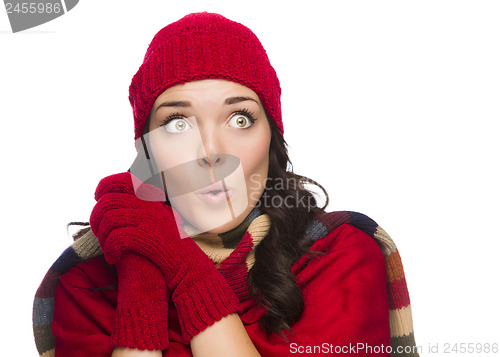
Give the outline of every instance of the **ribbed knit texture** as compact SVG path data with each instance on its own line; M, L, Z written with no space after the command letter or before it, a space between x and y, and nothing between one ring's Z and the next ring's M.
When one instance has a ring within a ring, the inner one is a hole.
M188 290L179 294L173 298L177 311L183 337L186 340L191 340L191 338L199 333L222 318L237 310L239 315L243 312L238 299L232 291L228 292L226 287L228 283L222 275L216 272L208 276L205 280L201 280L194 285ZM225 305L220 303L225 301Z
M169 344L168 335L168 327L167 320L163 317L168 315L169 294L162 274L151 261L136 253L126 253L116 265L118 280L118 299L112 336L112 344L116 346L141 349L160 350L167 349Z
M143 350L150 349L162 350L168 348L168 333L167 322L164 316L167 316L169 310L160 305L156 305L150 302L143 302L143 304L134 306L127 305L117 306L117 314L118 317L115 321L115 326L120 326L120 328L115 328L113 332L113 344L117 346L133 348L137 348ZM131 333L131 331L140 331L140 334Z
M399 253L392 239L376 222L361 213L345 211L338 211L323 214L318 217L307 227L306 235L314 241L324 238L332 231L343 224L349 224L363 231L375 240L381 249L386 263L391 339L393 350L392 357L418 357L418 354L396 353L398 345L416 351L410 302L404 272ZM268 231L270 222L268 216L255 208L246 220L236 230L214 236L212 241L205 235L196 236L192 239L205 251L234 289L238 290L245 286L248 270L253 266L254 260L252 256L256 247ZM33 326L36 345L40 356L53 356L55 347L54 338L51 328L54 310L54 293L60 276L79 263L92 259L102 254L96 237L89 231L64 252L47 273L36 294L33 309ZM185 308L197 310L195 305L200 303L198 295L186 297ZM293 271L299 271L308 261L301 258ZM236 231L248 224L248 229L239 239ZM180 323L189 324L196 330L197 320L188 320ZM247 298L247 293L235 292L241 302ZM185 226L185 230L189 233L189 227ZM198 316L202 322L203 316Z
M134 118L135 141L142 135L147 118L156 99L169 87L191 81L205 79L223 79L239 83L253 90L258 96L267 112L283 134L280 96L281 90L278 78L260 41L251 30L241 24L214 13L202 12L187 15L179 20L162 28L153 38L146 52L143 63L133 78L129 88L129 100L133 110Z

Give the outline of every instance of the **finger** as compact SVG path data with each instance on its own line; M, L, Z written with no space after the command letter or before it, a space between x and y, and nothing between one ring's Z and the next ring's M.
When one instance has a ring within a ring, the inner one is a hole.
M110 234L114 231L122 228L127 227L137 228L143 218L143 214L140 210L134 209L123 208L121 209L116 209L105 212L98 228L98 238L101 245L105 244L106 240L109 239ZM124 239L128 239L128 237L124 237Z
M109 234L102 247L107 263L114 264L121 259L122 254L130 252L135 252L149 259L153 256L155 248L151 242L152 241L150 237L146 236L139 230L135 227L129 226L125 226L112 230Z
M128 194L135 194L134 187L132 181L130 172L126 172L108 176L102 179L99 183L96 189L95 194L95 200L98 201L104 194L114 192Z
M96 234L100 234L100 228L101 222L105 213L109 211L127 208L136 209L140 207L143 203L138 199L134 196L126 194L118 193L108 193L101 197L94 207L91 213L89 221L92 231Z
M145 202L139 199L133 195L128 194L111 192L106 194L102 196L96 204L96 206L100 206L104 209L129 208L139 208L145 205Z

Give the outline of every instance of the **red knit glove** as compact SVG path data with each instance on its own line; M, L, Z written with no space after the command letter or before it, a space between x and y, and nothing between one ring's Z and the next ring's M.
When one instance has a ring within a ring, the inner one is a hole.
M112 343L115 346L134 348L142 350L166 350L169 344L168 335L168 293L164 277L158 268L146 258L134 252L126 252L116 264L118 279L118 302L115 317L114 326L111 337Z
M99 240L107 262L113 264L119 261L125 252L136 252L149 259L159 268L164 275L168 290L172 292L172 299L178 312L182 336L188 340L223 317L234 312L242 313L241 304L228 283L212 262L190 237L180 238L179 230L187 237L181 226L182 221L179 215L169 206L160 202L142 200L136 197L131 174L127 172L109 176L100 181L95 193L96 204L90 218L90 224L93 232ZM138 196L143 197L149 195L159 197L164 193L155 186L143 184L140 189L144 191Z

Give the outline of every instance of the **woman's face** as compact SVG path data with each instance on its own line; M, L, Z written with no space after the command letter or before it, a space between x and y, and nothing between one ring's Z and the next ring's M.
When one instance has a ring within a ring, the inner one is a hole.
M269 154L271 131L263 106L255 92L239 83L218 79L205 79L171 87L162 93L156 100L151 111L148 138L159 171L163 172L170 203L184 219L201 232L208 231L218 233L227 231L237 226L247 216L258 201L264 190L268 172Z

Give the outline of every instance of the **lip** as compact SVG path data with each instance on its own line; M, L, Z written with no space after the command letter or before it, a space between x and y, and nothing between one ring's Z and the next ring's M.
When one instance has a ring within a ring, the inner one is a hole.
M221 181L215 183L205 187L195 192L204 202L210 205L217 205L222 203L228 200L232 195L233 190L229 187L224 188L224 186Z

